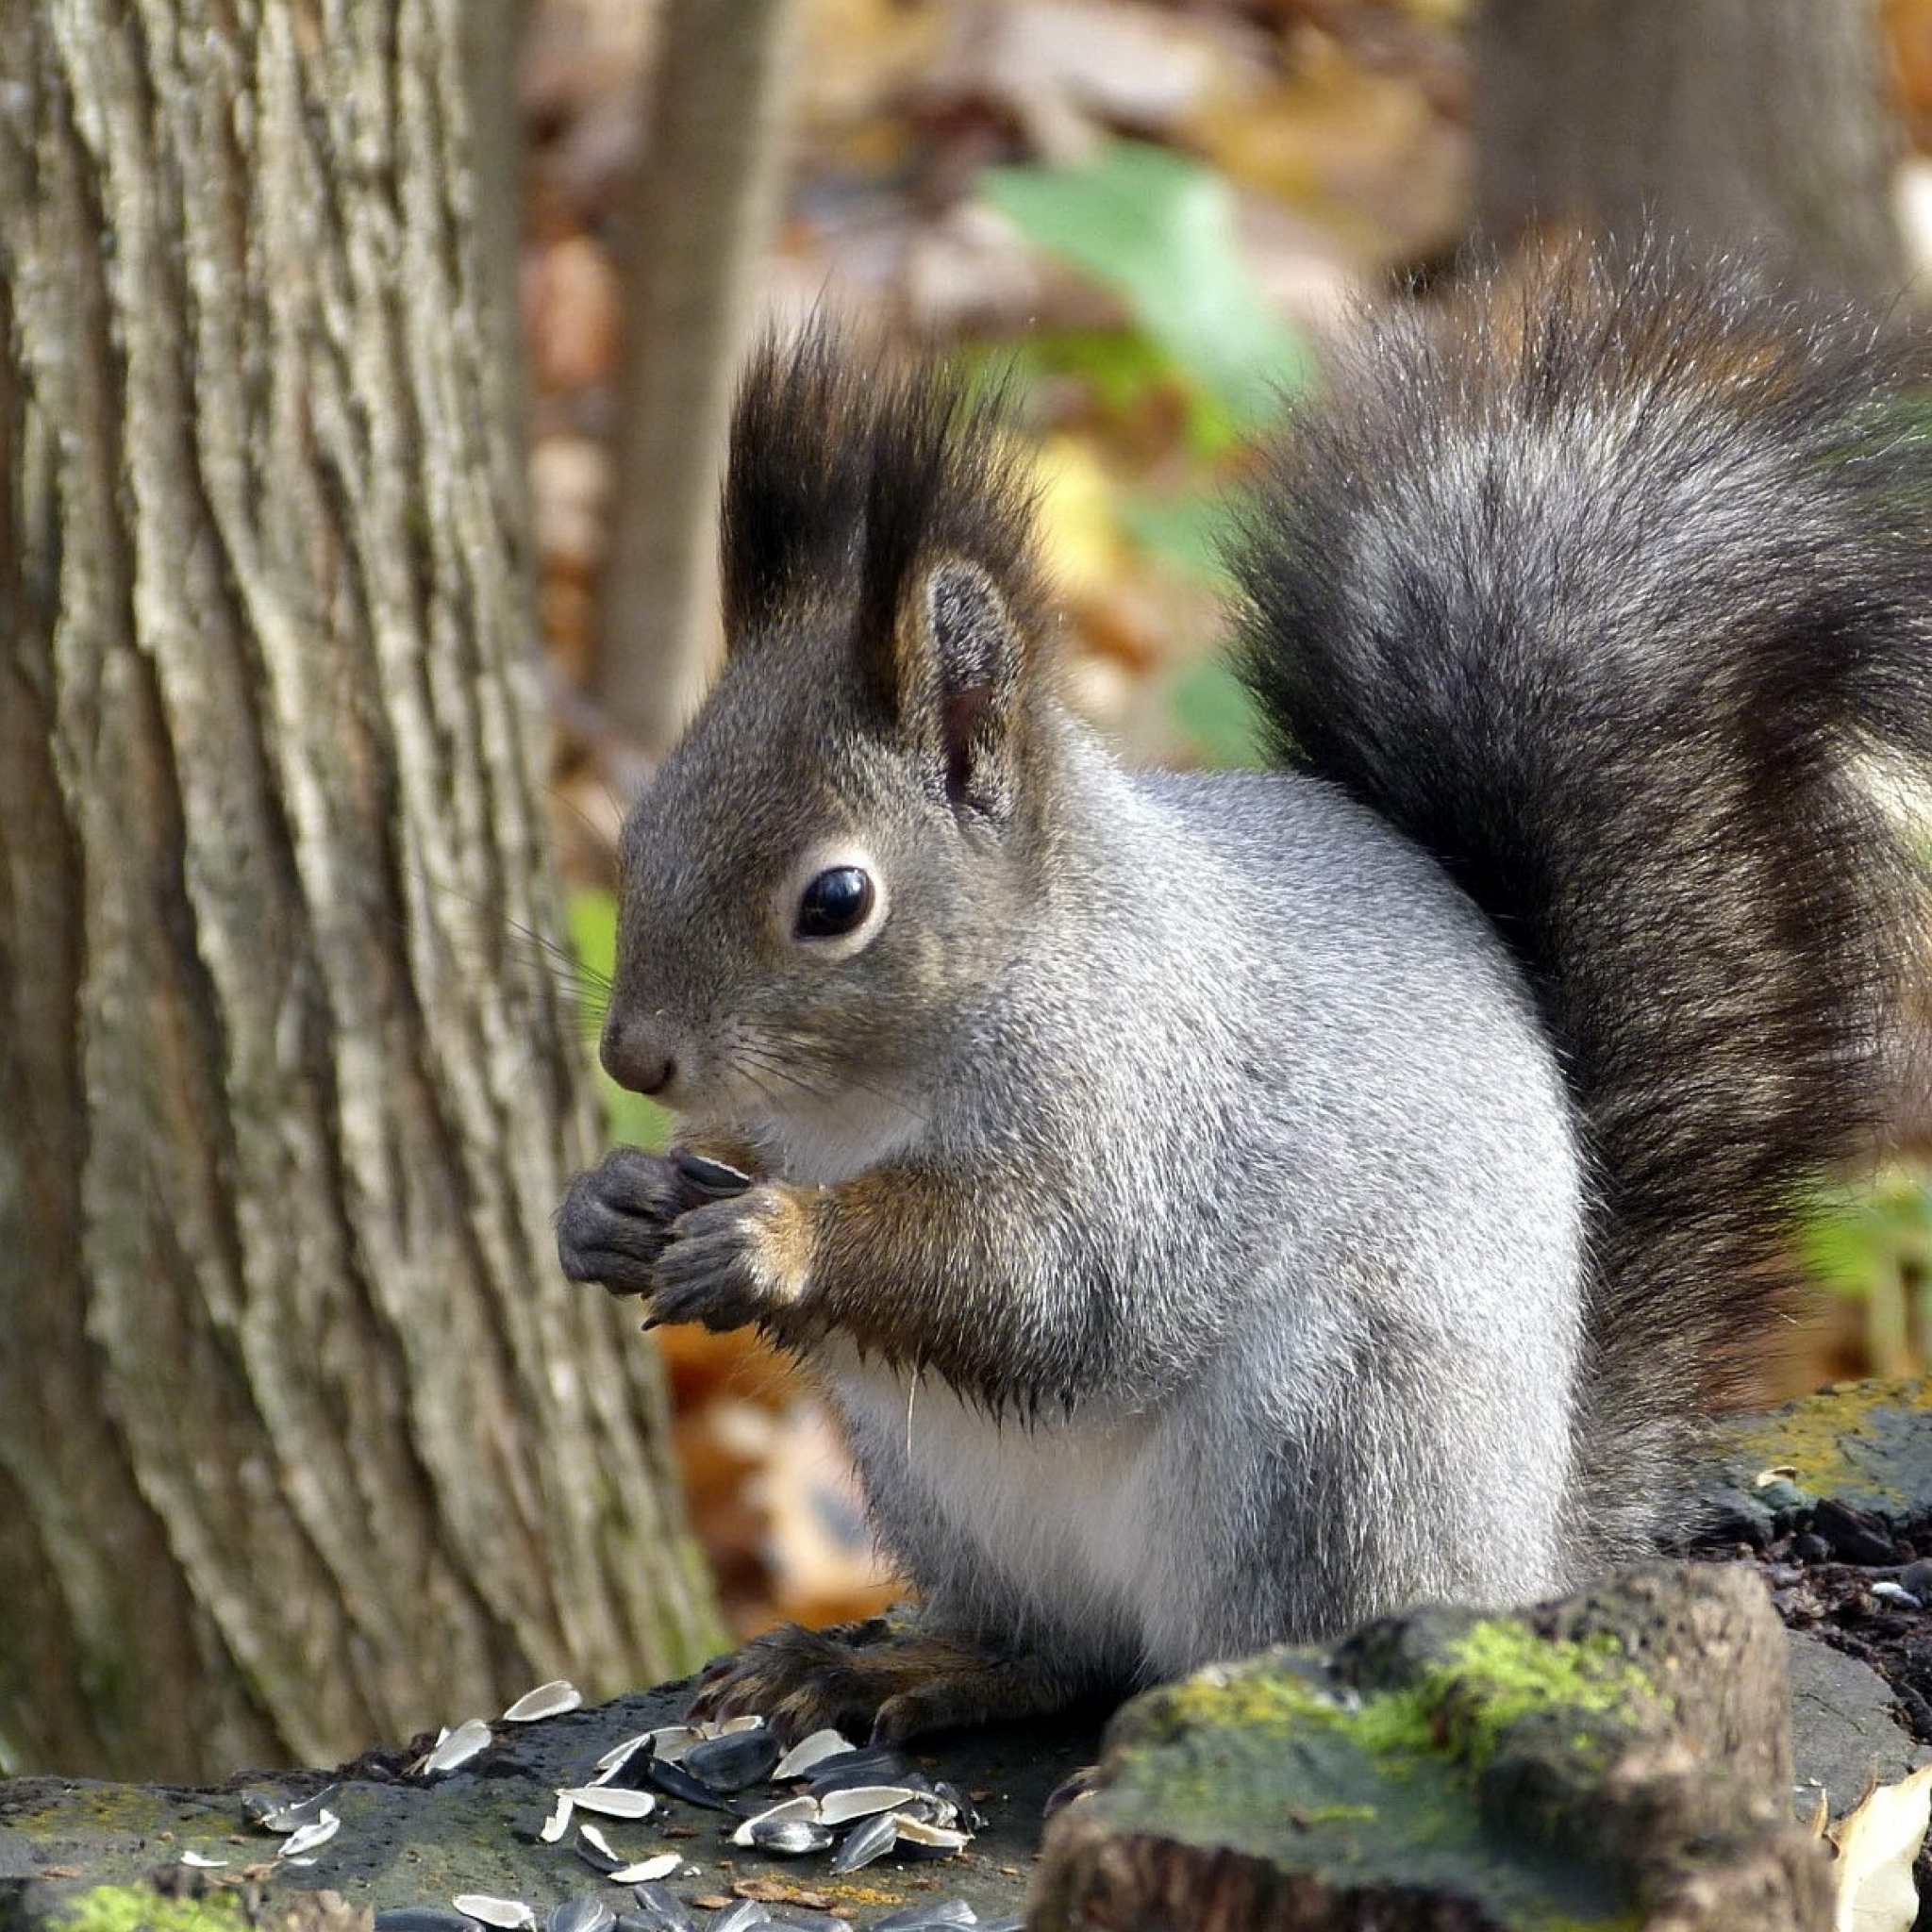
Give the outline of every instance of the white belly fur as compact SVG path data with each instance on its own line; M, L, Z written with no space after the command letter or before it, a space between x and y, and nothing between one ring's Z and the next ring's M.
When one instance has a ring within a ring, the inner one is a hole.
M1160 1427L1149 1419L998 1423L962 1401L935 1376L919 1381L883 1367L821 1357L820 1366L842 1407L883 1533L920 1573L953 1569L946 1556L970 1541L974 1556L958 1568L966 1574L999 1572L1001 1596L1024 1605L1042 1622L1104 1646L1115 1657L1123 1640L1145 1657L1159 1619L1154 1608L1162 1564L1157 1477L1162 1465Z

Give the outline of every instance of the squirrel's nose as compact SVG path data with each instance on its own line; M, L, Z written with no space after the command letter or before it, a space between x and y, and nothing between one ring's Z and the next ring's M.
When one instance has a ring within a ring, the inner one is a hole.
M600 1058L605 1068L621 1086L647 1096L662 1093L675 1076L675 1061L662 1034L648 1019L608 1013L600 1040Z

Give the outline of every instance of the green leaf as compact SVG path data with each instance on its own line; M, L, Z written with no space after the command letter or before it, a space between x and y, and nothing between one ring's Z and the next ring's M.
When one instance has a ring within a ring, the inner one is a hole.
M1219 768L1246 768L1263 764L1263 737L1258 714L1246 690L1224 662L1214 658L1195 666L1176 682L1171 695L1171 708L1201 764Z
M1178 496L1140 495L1121 504L1121 522L1128 536L1156 557L1214 588L1225 590L1230 582L1224 560L1224 545L1235 527L1241 501L1235 492L1215 491Z
M614 974L617 916L616 895L601 889L582 888L568 894L567 920L572 946L584 978L594 989L608 988ZM609 1138L615 1142L660 1149L669 1143L674 1116L649 1098L620 1087L599 1064L595 1074Z
M1109 144L1091 162L1076 167L1013 166L990 169L980 178L987 196L1032 242L1115 291L1141 326L1184 369L1224 402L1241 429L1251 428L1274 413L1283 392L1306 386L1311 359L1305 340L1274 312L1245 264L1237 242L1232 194L1224 177L1188 158L1148 144L1122 142Z

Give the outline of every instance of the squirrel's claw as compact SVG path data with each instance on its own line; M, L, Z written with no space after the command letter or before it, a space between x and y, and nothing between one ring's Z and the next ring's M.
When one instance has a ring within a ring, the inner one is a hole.
M1054 1711L1074 1701L1079 1688L1031 1654L995 1653L968 1641L924 1633L914 1624L877 1619L820 1632L791 1624L767 1633L708 1668L690 1708L694 1721L758 1712L789 1742L823 1727L884 1744L898 1744L928 1733Z
M693 1208L680 1216L669 1231L652 1275L650 1311L652 1322L696 1322L721 1332L769 1320L795 1303L803 1292L808 1272L808 1240L795 1191L769 1184Z

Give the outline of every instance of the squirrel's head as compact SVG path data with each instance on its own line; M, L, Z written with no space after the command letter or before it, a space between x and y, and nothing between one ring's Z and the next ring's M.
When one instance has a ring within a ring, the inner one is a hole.
M738 397L724 494L724 570L727 661L699 714L633 811L623 835L619 954L602 1055L616 1078L690 1115L749 1124L821 1119L859 1095L909 1106L958 1047L1035 901L1045 856L1043 799L1059 726L1041 656L1045 610L1032 554L1030 495L997 412L933 366L891 374L852 361L819 333L788 349L768 345L754 361Z

